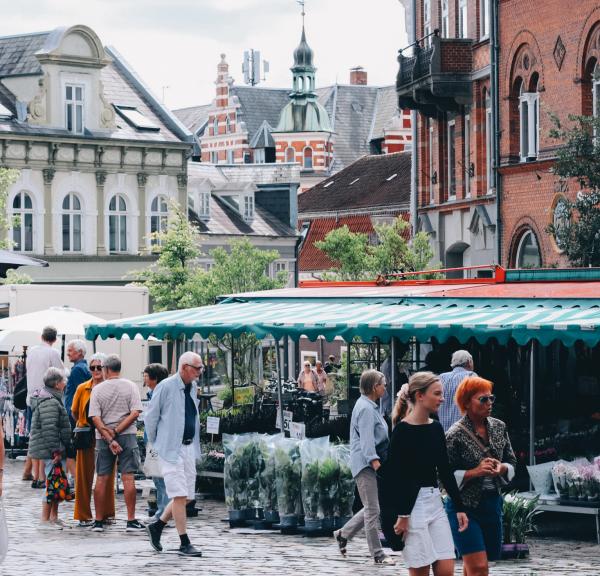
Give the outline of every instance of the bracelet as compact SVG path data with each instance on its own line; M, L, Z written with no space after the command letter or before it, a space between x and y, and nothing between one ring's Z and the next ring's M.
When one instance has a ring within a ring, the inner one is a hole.
M410 518L410 515L398 515L398 519L405 519Z

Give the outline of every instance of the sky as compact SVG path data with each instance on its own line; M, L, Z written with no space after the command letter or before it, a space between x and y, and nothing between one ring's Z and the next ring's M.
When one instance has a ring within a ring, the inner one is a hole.
M1 36L49 30L59 26L85 24L94 30L104 44L116 48L161 101L172 109L210 103L215 94L216 69L221 53L225 53L236 84L243 84L242 64L244 49L261 50L262 59L269 61L270 70L262 87L290 87L294 47L299 43L302 23L301 9L296 0L20 0L9 2L2 1ZM398 0L306 0L306 27L307 41L314 51L317 70L317 87L335 83L348 84L350 67L363 66L367 71L371 85L389 85L395 82L398 50L406 45L403 8Z

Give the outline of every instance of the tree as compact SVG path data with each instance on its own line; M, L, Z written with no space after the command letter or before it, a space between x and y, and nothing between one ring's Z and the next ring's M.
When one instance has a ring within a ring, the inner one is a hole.
M18 177L19 173L17 170L4 168L0 168L0 228L3 232L0 236L0 249L8 249L12 247L12 241L9 240L6 233L9 227L9 220L7 210L7 201L9 188L15 183ZM17 221L12 224L19 224Z
M383 224L374 226L377 236L377 243L371 245L368 235L361 233L354 233L345 225L328 233L323 241L315 242L315 246L326 254L334 263L331 274L335 280L356 280L373 279L379 276L400 272L409 272L433 269L442 265L432 263L433 253L427 234L419 231L409 243L408 236L409 224L399 216L392 224Z
M600 266L600 118L570 115L568 127L563 127L558 117L553 116L554 127L551 132L551 136L563 143L557 154L557 159L553 169L554 174L563 179L573 179L578 183L580 188L574 201L565 197L557 206L554 220L546 229L547 233L553 235L558 245L563 251L571 264L578 267Z

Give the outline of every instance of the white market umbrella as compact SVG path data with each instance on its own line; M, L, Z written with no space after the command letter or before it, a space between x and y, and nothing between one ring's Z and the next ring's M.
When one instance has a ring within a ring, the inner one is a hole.
M23 333L36 333L39 341L43 328L47 326L53 326L60 335L81 336L85 334L85 325L103 323L103 319L68 306L56 306L47 309L9 317L0 320L0 331L11 331Z

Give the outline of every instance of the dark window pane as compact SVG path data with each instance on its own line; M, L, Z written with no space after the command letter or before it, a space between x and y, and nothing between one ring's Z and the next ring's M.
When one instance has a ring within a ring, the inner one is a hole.
M119 216L120 220L120 231L119 229L120 235L120 251L127 251L127 235L126 216Z
M124 198L121 196L119 196L119 211L126 211L126 204Z
M22 251L21 244L21 228L16 226L13 229L13 236L14 250L18 251Z
M113 196L110 201L109 206L109 210L111 211L115 211L116 209L116 196Z
M72 215L73 227L73 251L81 251L81 215Z
M70 208L70 195L67 195L63 200L62 205L62 209L65 210L69 210Z
M73 211L74 210L80 210L81 208L80 201L76 195L72 194L72 200L71 202Z
M14 198L13 203L13 208L17 209L21 208L21 197L22 193L18 193Z
M109 249L112 253L117 250L116 244L117 232L117 216L109 216Z
M23 193L23 197L24 207L26 209L32 209L32 203L31 199L29 195L25 193Z
M71 251L70 238L70 221L69 215L62 215L62 233L63 251Z
M25 234L23 250L28 251L33 251L33 214L25 214L23 218L24 222L24 234Z

